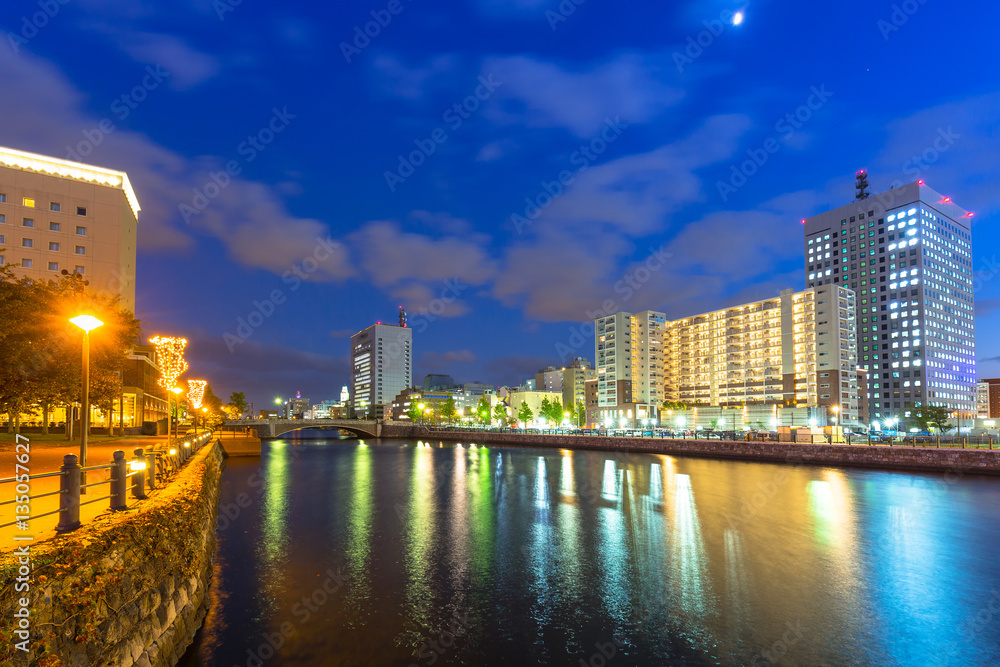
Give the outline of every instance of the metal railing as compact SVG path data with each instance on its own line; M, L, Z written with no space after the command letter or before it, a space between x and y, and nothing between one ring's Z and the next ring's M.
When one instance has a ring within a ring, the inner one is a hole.
M525 429L506 427L458 426L415 424L429 431L444 432L448 431L506 433L529 435L562 435L662 439L674 439L773 442L791 445L800 444L832 444L854 446L922 447L977 449L1000 449L1000 437L992 435L971 436L923 435L898 435L848 434L840 437L821 434L810 434L807 440L800 436L793 440L781 441L778 433L763 431L701 430L674 430L658 428L561 428L531 428Z
M28 496L26 492L13 500L0 502L0 507L12 504L25 505L34 500L55 495L59 495L59 509L1 524L0 529L16 525L27 527L28 522L59 513L59 521L56 527L56 532L67 532L80 528L80 507L107 500L111 512L126 510L128 506L129 479L133 498L137 500L147 499L146 489L154 490L166 485L169 481L200 448L211 441L214 434L207 432L171 441L165 445L157 445L149 450L136 448L130 461L123 450L114 451L111 464L81 467L76 454L65 455L60 471L0 479L0 484L16 483L15 491L19 494L21 484L27 488L30 481L53 477L60 477L60 490ZM108 494L84 501L81 496L90 495L85 490L109 485ZM87 472L110 470L108 479L87 483Z

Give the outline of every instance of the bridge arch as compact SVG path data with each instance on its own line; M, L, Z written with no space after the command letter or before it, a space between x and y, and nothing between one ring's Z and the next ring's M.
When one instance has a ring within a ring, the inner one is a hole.
M350 432L361 438L377 438L381 436L382 423L374 421L327 419L307 420L293 419L262 419L258 420L229 420L224 425L239 428L254 429L260 439L275 439L293 431L309 429L336 430L342 430Z

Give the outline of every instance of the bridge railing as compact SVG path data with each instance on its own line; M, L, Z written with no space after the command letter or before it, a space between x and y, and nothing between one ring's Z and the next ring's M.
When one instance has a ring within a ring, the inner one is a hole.
M57 532L69 532L81 526L80 511L82 506L107 500L111 511L127 510L129 482L131 478L132 496L137 500L147 499L146 488L152 490L166 485L169 481L200 448L211 441L214 434L208 432L173 441L164 448L158 445L149 450L136 448L130 461L123 450L115 450L110 464L81 467L76 454L65 455L60 471L31 475L24 473L0 480L0 484L14 484L15 496L13 500L0 502L0 507L15 504L15 520L0 524L0 529L15 526L22 530L30 530L30 522L46 516L58 514ZM29 516L30 502L55 495L59 496L59 509ZM30 482L58 476L60 489L30 496ZM82 495L90 495L87 490L108 485L108 494L82 502ZM109 470L108 479L87 483L87 472L96 472Z

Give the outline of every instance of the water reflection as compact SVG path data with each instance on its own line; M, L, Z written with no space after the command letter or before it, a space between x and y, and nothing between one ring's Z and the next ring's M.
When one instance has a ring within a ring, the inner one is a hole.
M785 647L781 664L1000 664L1000 614L973 633L966 622L991 604L989 590L1000 589L1000 483L968 476L948 484L933 476L702 460L650 455L451 446L446 444L341 441L318 446L269 443L260 461L260 506L240 514L219 541L218 575L207 627L181 665L247 664L248 651L290 619L293 605L316 588L318 572L342 562L349 580L267 664L272 665L453 665L590 664L597 646L616 639L623 647L613 664L764 664L762 655L799 623L803 636ZM227 469L220 503L232 503L241 489ZM328 526L328 539L315 541L316 526Z

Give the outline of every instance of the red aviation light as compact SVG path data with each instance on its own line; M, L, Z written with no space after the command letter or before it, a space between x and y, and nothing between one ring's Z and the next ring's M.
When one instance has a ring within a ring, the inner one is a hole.
M967 212L964 217L970 218L974 216L974 213L972 212Z
M944 197L941 201L941 203L951 203L951 198L949 197Z

